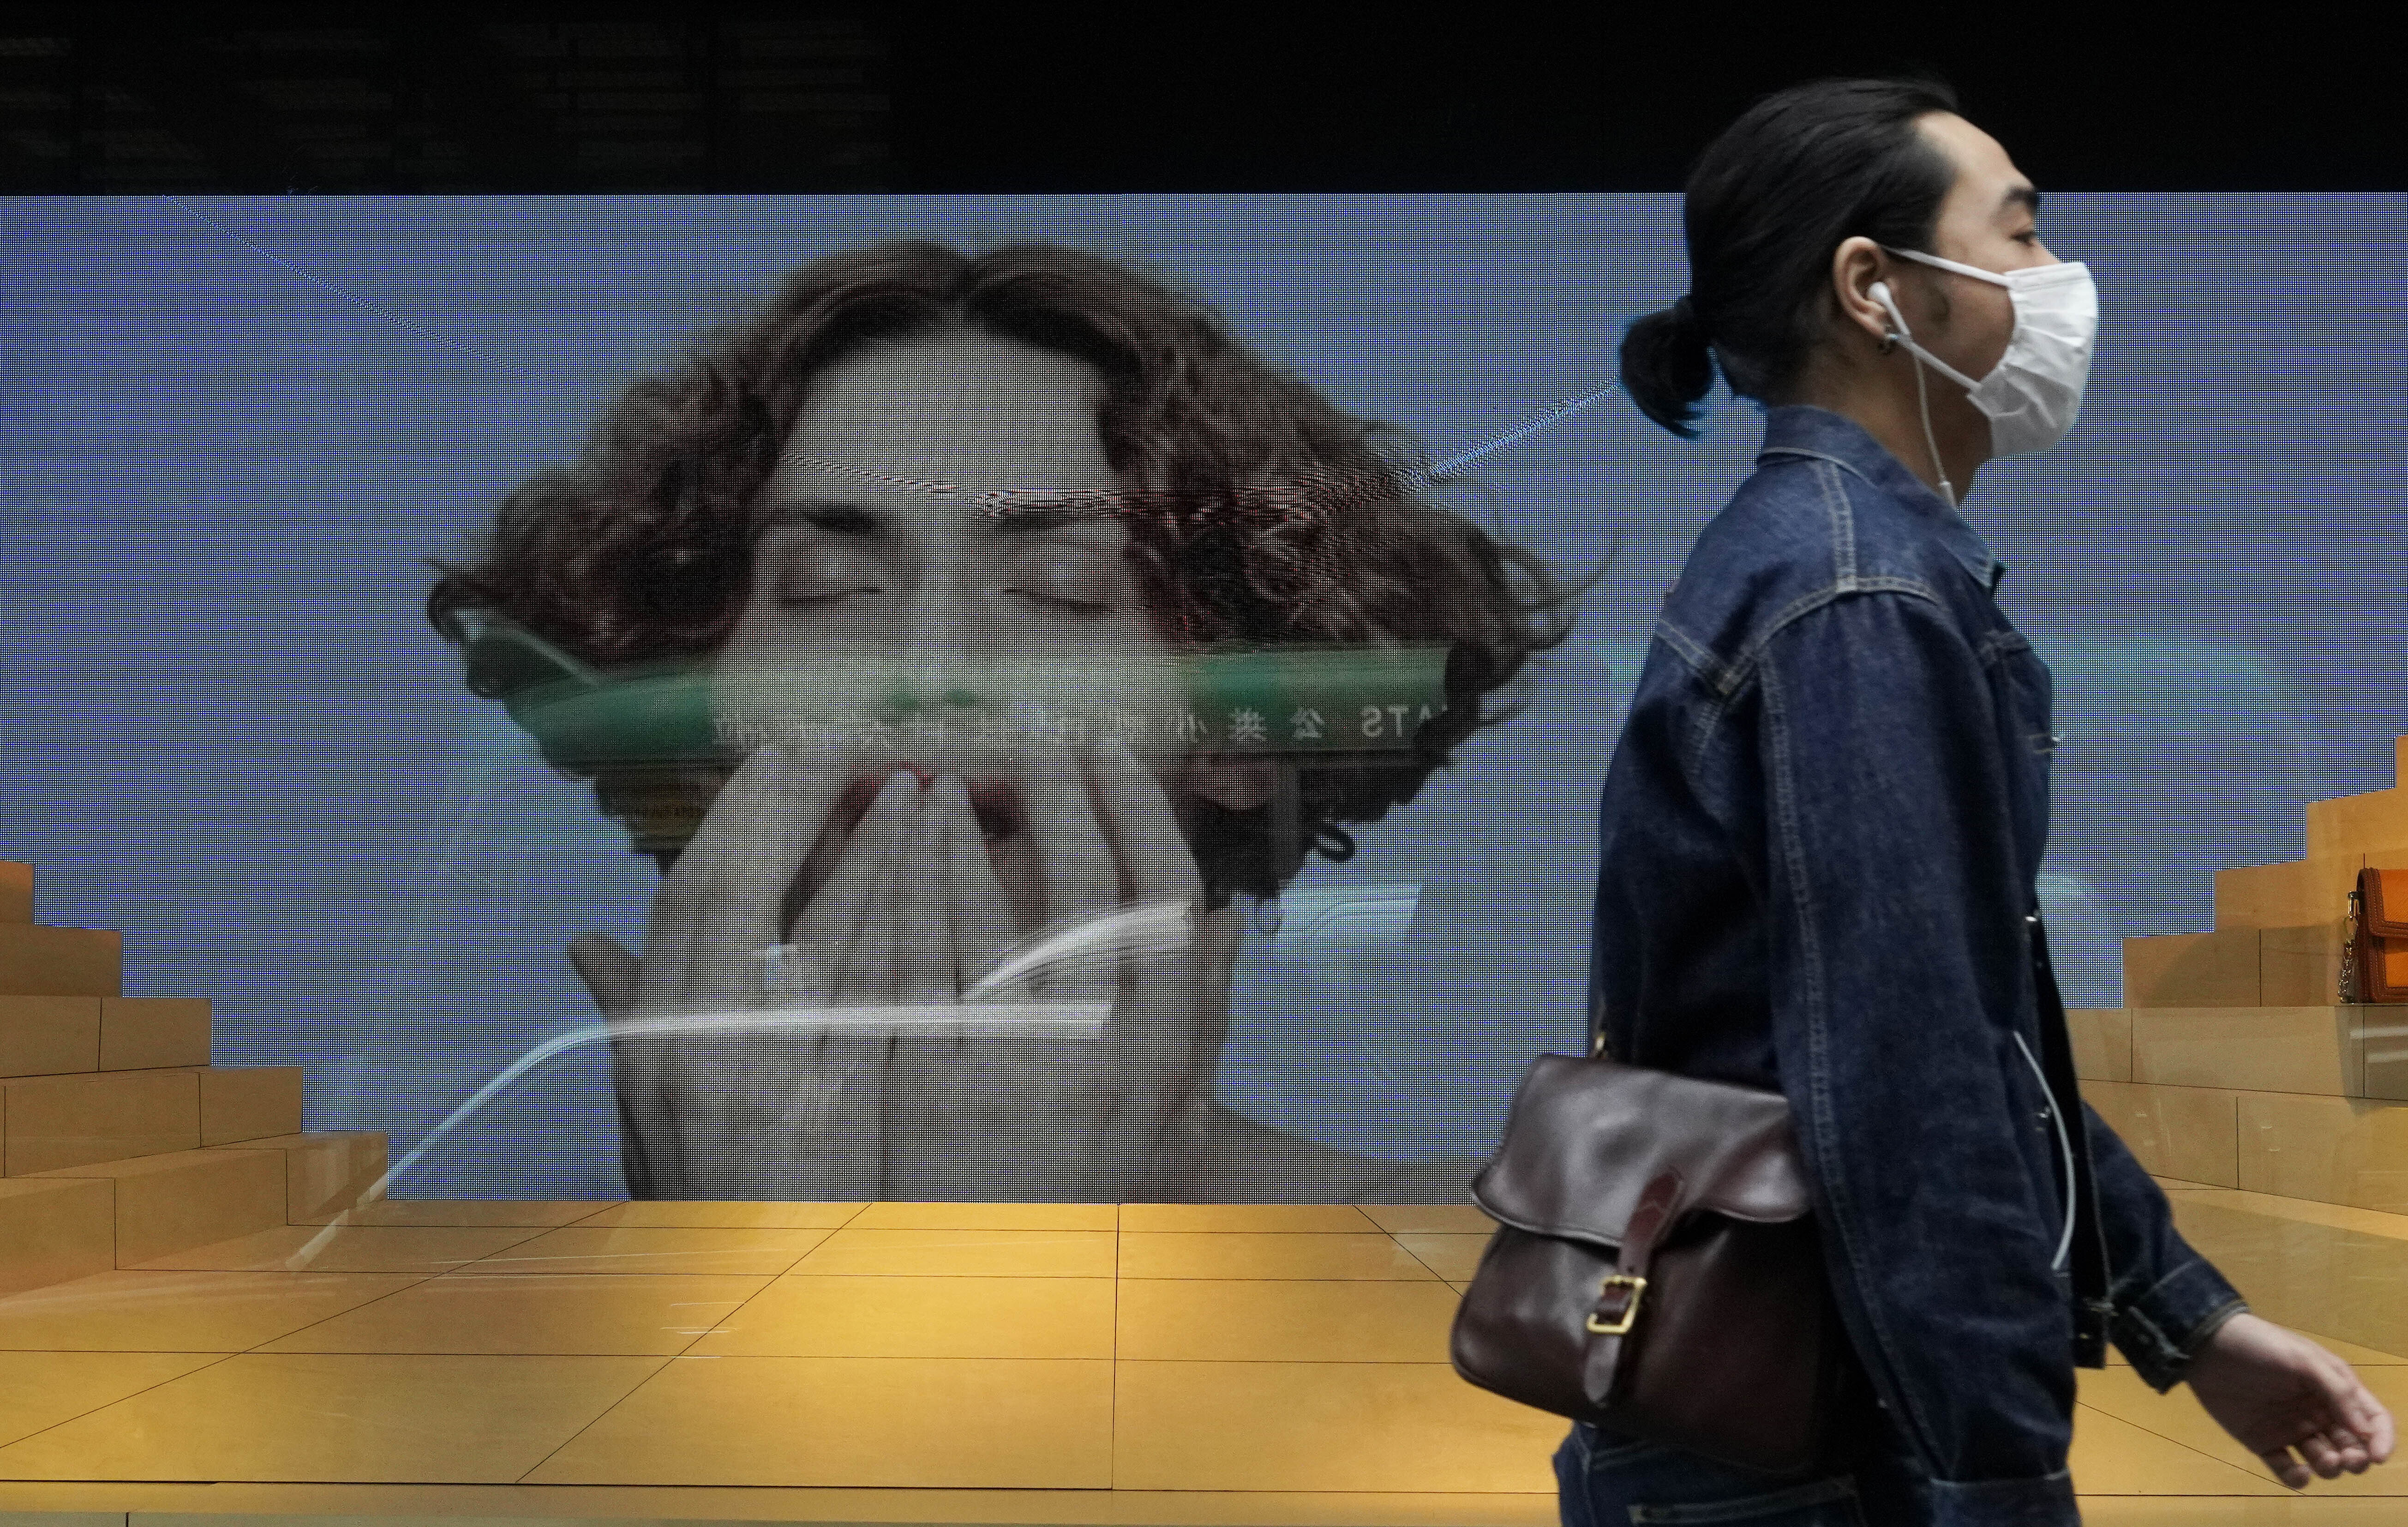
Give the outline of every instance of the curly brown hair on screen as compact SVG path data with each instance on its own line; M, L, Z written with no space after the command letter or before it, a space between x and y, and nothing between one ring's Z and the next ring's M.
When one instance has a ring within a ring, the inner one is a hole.
M749 593L755 503L820 372L866 347L935 332L970 330L1079 358L1103 379L1096 424L1107 460L1144 510L1125 515L1133 561L1158 627L1172 642L1448 644L1445 713L1421 727L1413 752L1394 764L1305 760L1297 781L1301 828L1310 846L1335 859L1354 850L1344 826L1375 821L1412 797L1466 737L1512 713L1498 697L1534 653L1563 641L1571 624L1567 589L1540 559L1415 491L1419 453L1402 434L1341 411L1297 376L1246 351L1204 304L1111 260L1059 247L1022 243L972 256L932 242L893 242L830 256L797 272L761 314L719 334L678 368L633 385L600 426L577 466L539 475L508 497L475 560L440 569L426 607L438 632L460 641L465 612L503 616L596 666L710 655L725 640ZM1299 860L1270 843L1268 808L1240 812L1196 801L1185 819L1209 893L1274 895ZM680 835L660 818L698 815L724 775L714 771L601 771L594 779L599 803L666 863Z

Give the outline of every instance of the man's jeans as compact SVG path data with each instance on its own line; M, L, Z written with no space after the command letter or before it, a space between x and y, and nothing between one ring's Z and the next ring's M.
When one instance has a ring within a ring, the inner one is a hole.
M1555 1456L1563 1527L1624 1527L1627 1524L1732 1524L1736 1527L1912 1527L1930 1520L1890 1448L1877 1448L1856 1471L1785 1479L1723 1465L1690 1452L1630 1438L1577 1424Z

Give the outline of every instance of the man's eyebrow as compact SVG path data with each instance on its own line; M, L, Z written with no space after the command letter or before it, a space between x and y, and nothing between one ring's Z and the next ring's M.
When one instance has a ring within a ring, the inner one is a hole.
M2000 207L2003 210L2020 206L2033 215L2038 215L2042 202L2042 193L2028 184L2018 184L2009 188L2001 199Z

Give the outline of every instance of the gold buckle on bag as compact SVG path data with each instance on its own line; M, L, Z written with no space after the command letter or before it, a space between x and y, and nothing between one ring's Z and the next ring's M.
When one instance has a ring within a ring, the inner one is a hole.
M1618 1320L1612 1323L1602 1323L1594 1312L1588 1317L1585 1323L1586 1330L1593 1333L1620 1336L1626 1334L1631 1330L1647 1281L1644 1276L1616 1273L1606 1276L1600 1285L1600 1299L1618 1286L1630 1289L1628 1302Z

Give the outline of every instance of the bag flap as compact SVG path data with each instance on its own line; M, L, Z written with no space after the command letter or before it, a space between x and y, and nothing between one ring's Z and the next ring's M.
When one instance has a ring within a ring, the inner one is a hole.
M2408 940L2383 940L2372 945L2359 1001L2382 1003L2408 1002Z
M2408 869L2366 869L2360 871L2359 880L2361 923L2373 937L2388 939L2408 938Z
M1667 1168L1680 1173L1684 1209L1706 1209L1753 1222L1783 1222L1807 1214L1812 1206L1786 1101L1781 1094L1597 1059L1541 1055L1527 1071L1512 1106L1500 1149L1473 1185L1474 1199L1491 1217L1518 1230L1616 1246L1646 1185Z

